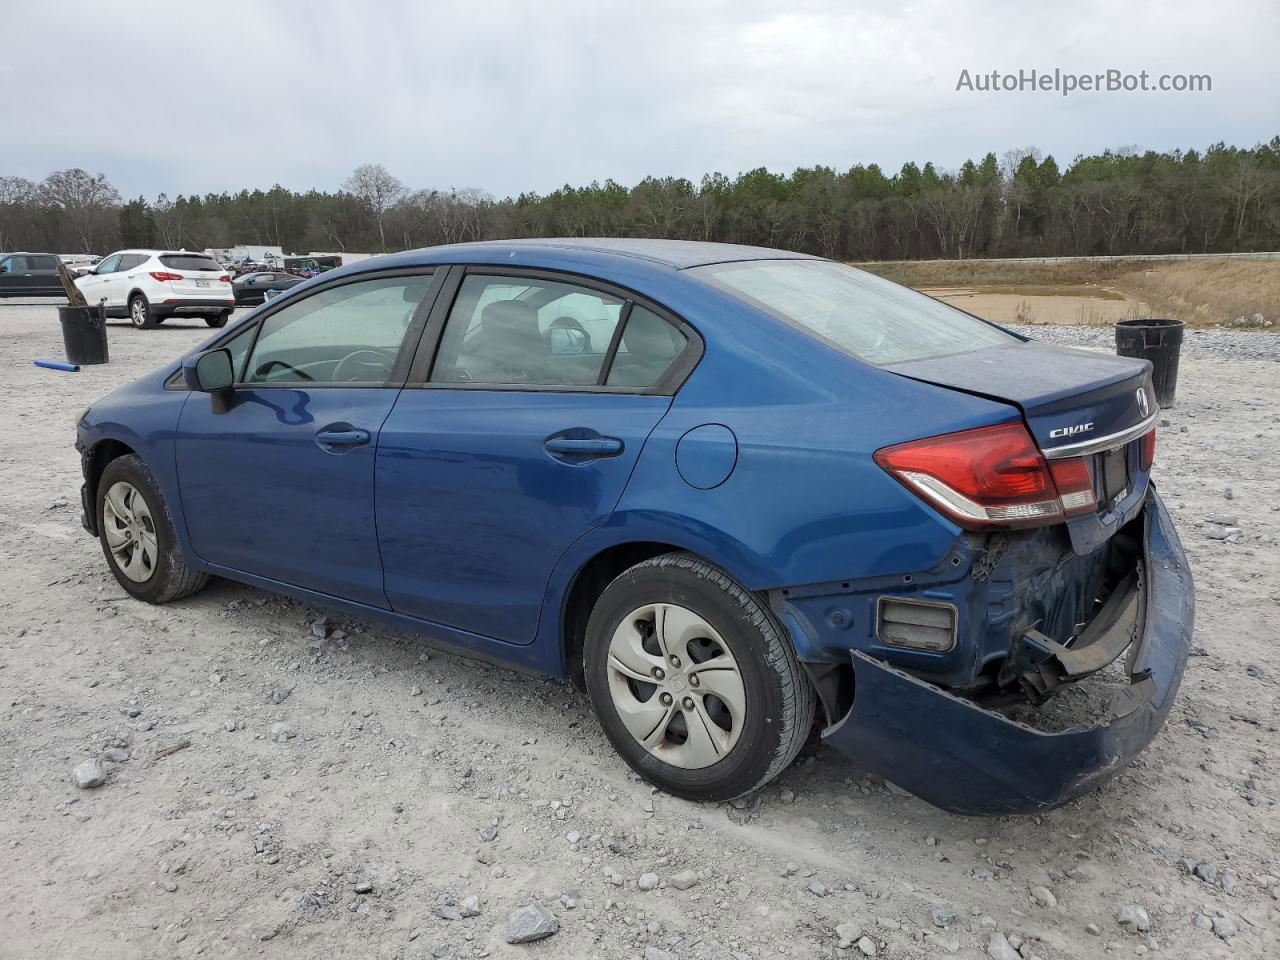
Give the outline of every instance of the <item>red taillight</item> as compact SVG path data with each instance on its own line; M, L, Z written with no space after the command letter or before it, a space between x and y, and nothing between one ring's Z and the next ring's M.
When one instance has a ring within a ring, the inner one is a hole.
M219 277L219 281L227 283L231 282L231 278L229 274L225 274Z
M168 272L151 272L150 275L153 279L159 282L174 281L183 279L182 275Z
M1054 462L1053 472L1021 423L1008 423L917 440L881 449L875 453L876 462L902 482L965 527L1044 525L1062 520L1065 514L1079 512L1093 505L1093 486L1087 462L1077 459ZM1060 471L1066 497L1062 496L1055 479Z
M1070 516L1095 511L1097 505L1092 474L1087 460L1084 457L1049 461L1050 470L1064 514Z
M1153 465L1156 445L1156 429L1154 428L1141 438L1141 454L1140 459L1142 470L1150 470Z

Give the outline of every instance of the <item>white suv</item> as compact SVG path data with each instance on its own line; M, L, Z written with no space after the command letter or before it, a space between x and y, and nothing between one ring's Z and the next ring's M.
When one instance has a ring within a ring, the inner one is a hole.
M105 303L107 317L129 317L135 327L146 329L157 327L166 317L178 315L202 316L210 327L223 327L236 304L230 276L215 260L201 253L143 250L123 250L105 257L89 273L74 280L91 307Z

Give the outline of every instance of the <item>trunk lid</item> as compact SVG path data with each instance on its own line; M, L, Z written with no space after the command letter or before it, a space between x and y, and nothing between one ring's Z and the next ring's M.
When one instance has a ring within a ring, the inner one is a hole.
M1157 411L1151 384L1151 362L1102 353L1029 341L941 357L909 361L888 366L887 370L913 379L1012 404L1020 409L1037 445L1051 458L1119 445L1132 438L1125 435L1154 425Z
M941 357L909 361L885 367L899 375L1013 405L1020 410L1034 440L1047 459L1080 458L1088 460L1097 506L1096 512L1069 518L1066 525L1073 550L1082 556L1094 552L1141 509L1150 476L1140 457L1141 436L1153 429L1158 418L1149 361L1028 341Z

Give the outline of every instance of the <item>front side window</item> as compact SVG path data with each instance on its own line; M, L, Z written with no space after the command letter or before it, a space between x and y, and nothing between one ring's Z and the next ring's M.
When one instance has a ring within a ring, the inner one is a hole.
M789 323L794 324L869 363L881 365L953 354L1020 342L1018 338L976 318L908 288L857 269L827 261L809 260L757 260L695 267L688 271Z
M121 258L121 254L114 254L99 263L95 269L95 273L102 274L116 272Z
M597 385L623 309L623 302L598 291L563 282L541 279L472 275L464 279L447 320L440 347L430 378L432 382L559 386Z
M13 273L23 273L27 271L27 258L23 256L12 256L3 262L4 272Z
M431 274L384 277L348 283L320 290L281 309L264 319L245 372L244 383L352 383L375 384L387 381L415 313L430 287Z
M251 325L227 341L222 343L221 347L228 350L231 356L233 376L237 382L243 382L245 362L250 348L253 344L257 328Z

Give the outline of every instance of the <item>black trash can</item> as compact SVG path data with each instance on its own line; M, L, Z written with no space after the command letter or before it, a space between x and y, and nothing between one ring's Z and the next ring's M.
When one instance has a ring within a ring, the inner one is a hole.
M1180 353L1184 325L1180 320L1151 318L1125 320L1117 323L1115 330L1117 355L1151 360L1153 367L1153 382L1157 403L1163 408L1170 408L1174 405Z
M67 362L83 365L102 364L109 362L107 335L103 308L66 305L58 308Z

